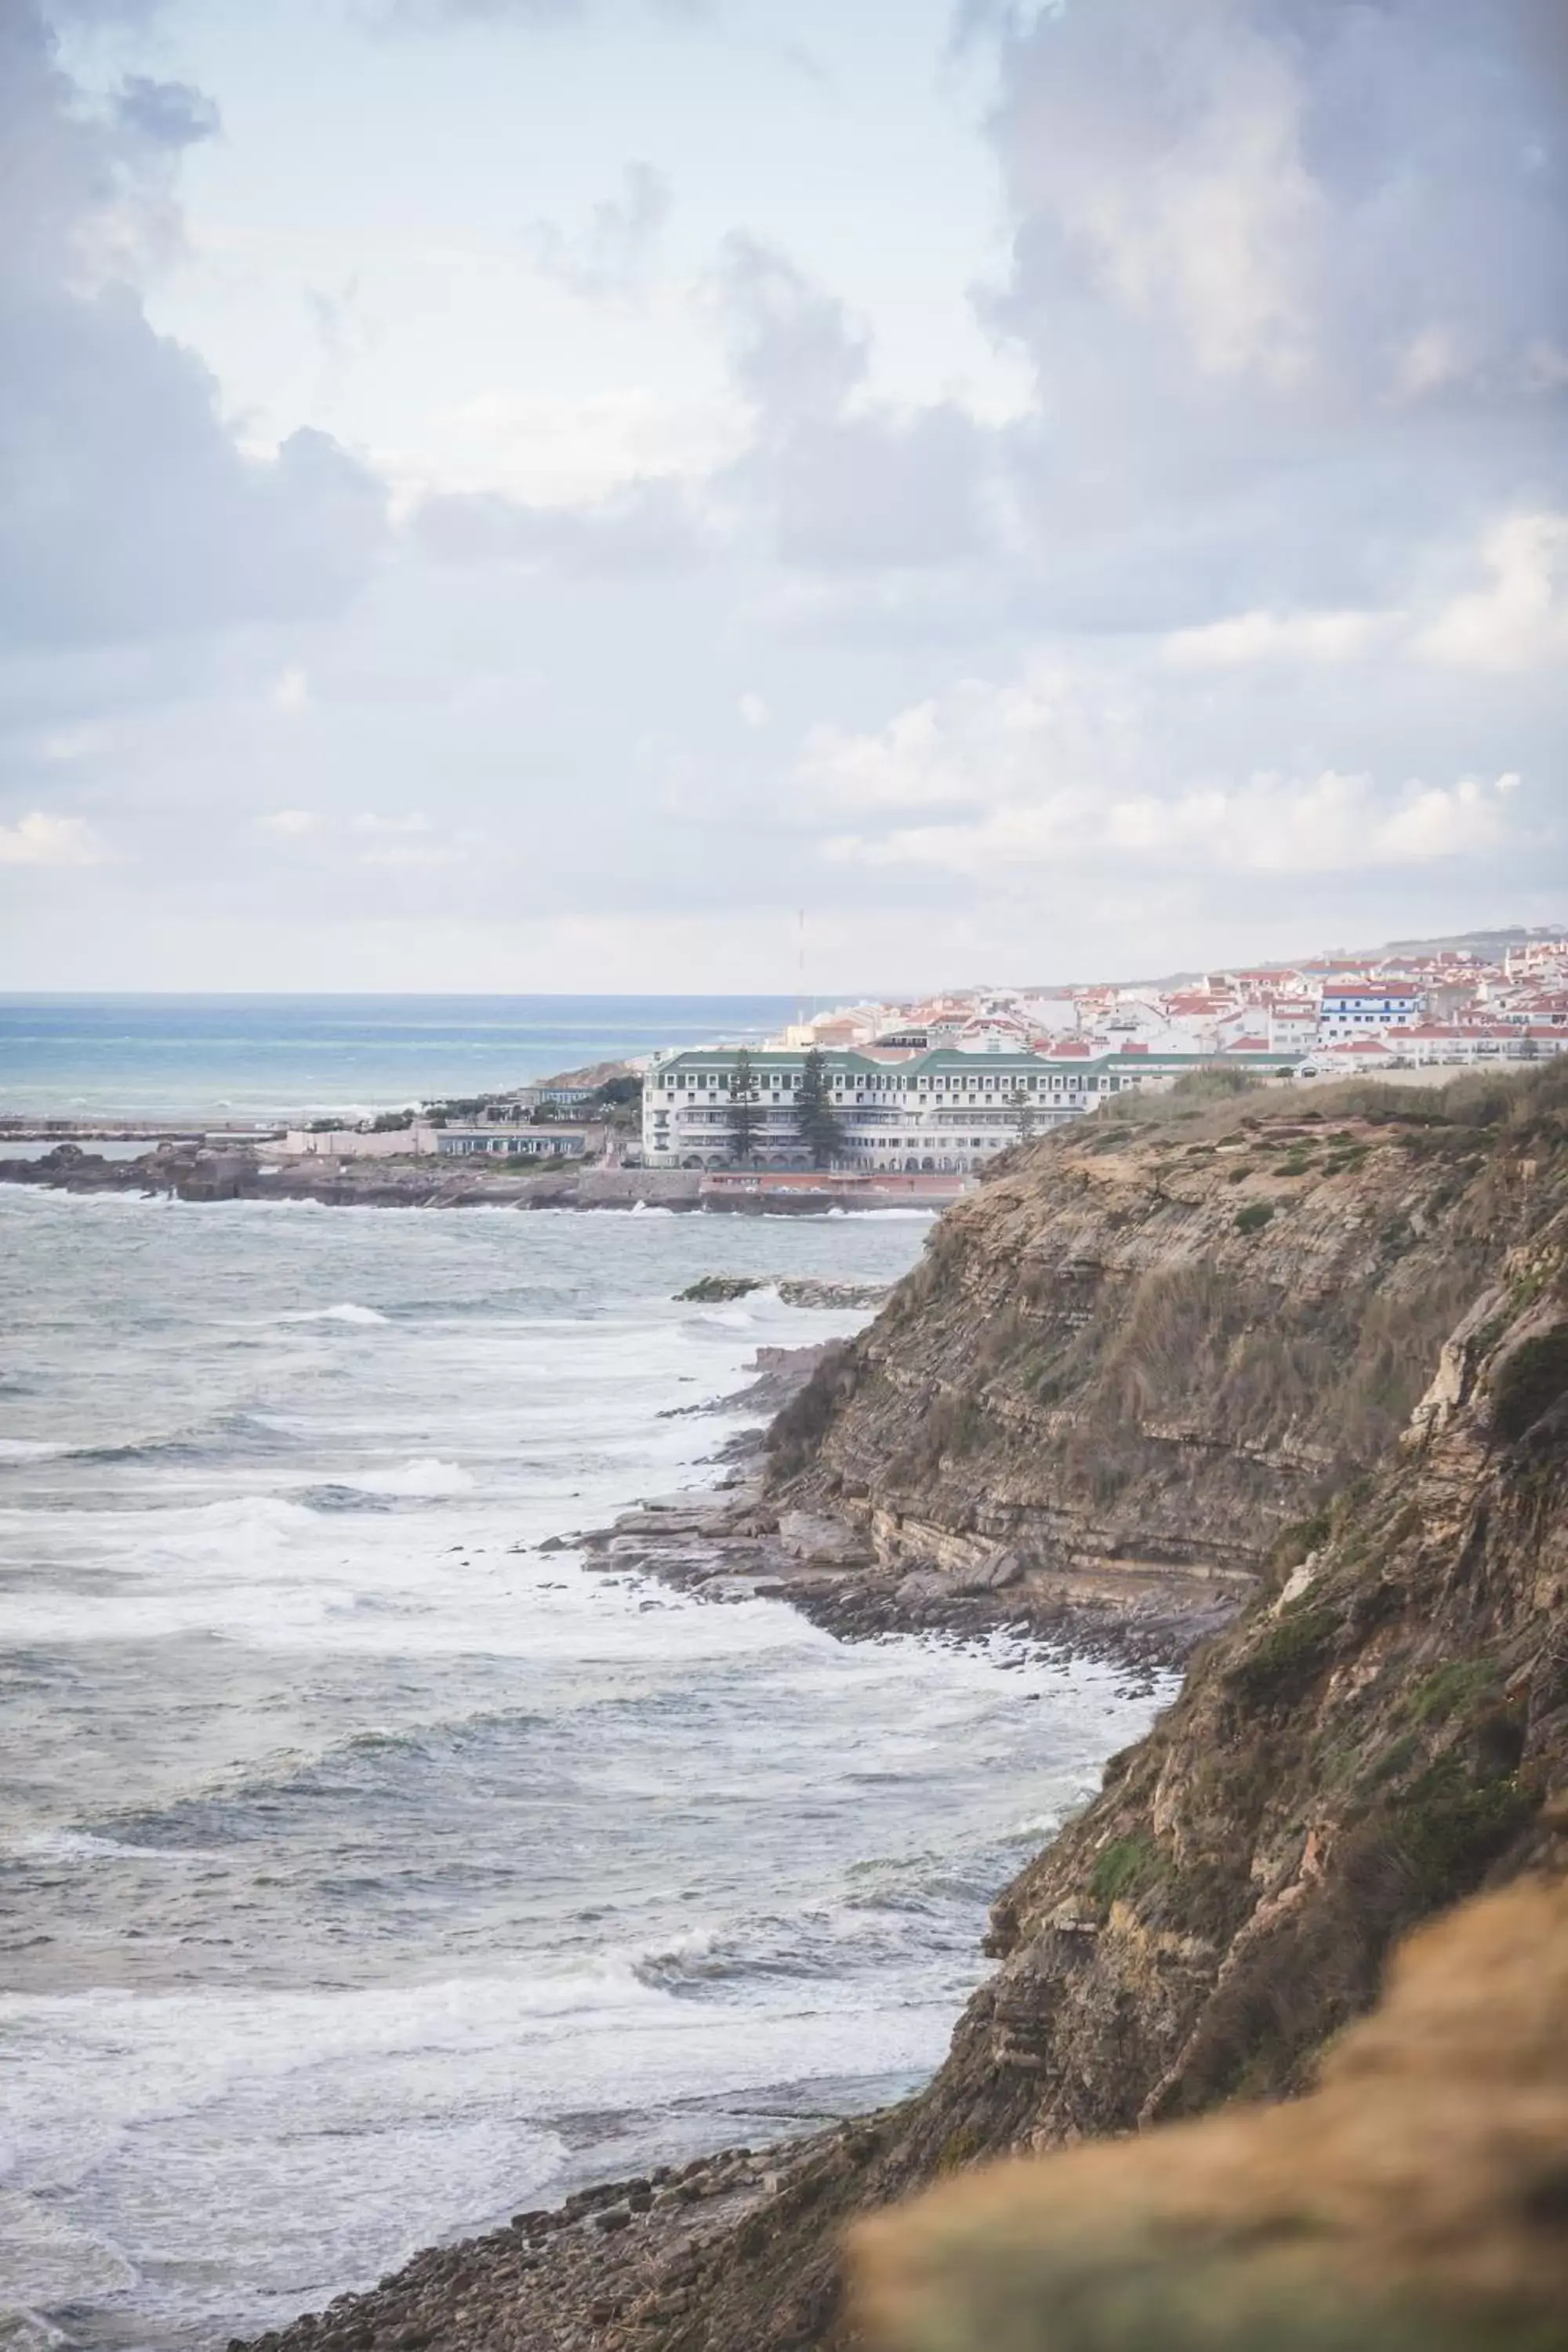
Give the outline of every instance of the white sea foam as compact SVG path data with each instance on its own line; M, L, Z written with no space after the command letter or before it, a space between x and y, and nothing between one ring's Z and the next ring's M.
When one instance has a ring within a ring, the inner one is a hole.
M470 1492L476 1484L473 1474L458 1464L434 1457L423 1457L405 1462L395 1468L381 1472L362 1472L351 1483L368 1493L390 1496L441 1497Z
M30 1653L11 1780L26 1790L6 1865L26 1933L11 1953L5 2027L16 2144L7 2185L61 2223L76 2342L219 2341L325 2301L427 2242L549 2196L571 2146L580 2170L657 2163L676 2134L760 2137L742 2103L777 2084L911 2074L933 2063L974 1969L984 1897L1016 1863L1012 1825L1052 1817L1082 1789L1086 1761L1130 1738L1139 1718L1103 1674L1064 1677L903 1643L848 1649L774 1601L721 1606L519 1546L605 1522L635 1497L715 1480L713 1418L662 1412L740 1388L758 1342L815 1339L865 1318L787 1308L770 1286L731 1313L699 1318L675 1295L715 1269L881 1281L904 1270L920 1244L910 1222L699 1220L663 1213L465 1217L247 1203L175 1204L0 1197L10 1440L36 1449L0 1516L0 1549L22 1571L6 1595L5 1636Z
M345 1302L321 1308L299 1310L277 1318L280 1323L332 1322L353 1326L370 1327L386 1324L390 1318L378 1310L351 1302Z

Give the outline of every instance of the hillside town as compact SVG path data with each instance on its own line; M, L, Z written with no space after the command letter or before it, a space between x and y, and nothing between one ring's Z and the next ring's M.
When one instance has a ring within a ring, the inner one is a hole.
M1080 1115L1123 1090L1168 1087L1191 1070L1216 1066L1261 1077L1326 1079L1511 1066L1568 1050L1568 937L1557 932L1522 939L1494 958L1467 946L1217 971L1181 982L952 992L921 1002L845 1005L795 1023L757 1050L717 1046L656 1056L645 1075L641 1147L648 1167L807 1169L827 1162L847 1173L968 1176L1001 1150ZM803 1116L803 1092L818 1088L826 1116Z
M1475 1068L1510 1067L1568 1050L1568 930L1559 929L1214 971L1172 982L957 990L922 1000L860 1002L817 1012L756 1043L731 1038L539 1081L500 1096L387 1115L352 1129L324 1119L285 1139L289 1152L330 1160L414 1157L508 1161L517 1167L573 1161L700 1172L721 1184L767 1173L793 1181L828 1172L848 1182L896 1177L948 1191L1015 1143L1054 1129L1123 1092L1164 1089L1195 1070L1224 1069L1261 1080L1327 1081L1363 1076L1419 1084Z

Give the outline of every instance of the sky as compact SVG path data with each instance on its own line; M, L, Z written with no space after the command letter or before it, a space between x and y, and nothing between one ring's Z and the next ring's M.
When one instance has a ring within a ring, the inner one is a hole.
M878 992L1157 972L1495 924L1568 920L1568 0L0 0L0 988Z

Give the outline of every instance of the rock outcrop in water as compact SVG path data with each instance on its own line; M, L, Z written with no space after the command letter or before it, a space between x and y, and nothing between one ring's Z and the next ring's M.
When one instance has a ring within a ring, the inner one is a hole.
M778 2178L730 2228L662 2259L653 2235L635 2277L600 2319L519 2279L517 2302L473 2328L458 2286L426 2344L540 2352L798 2352L859 2340L842 2294L841 2237L856 2218L997 2156L1053 2148L1303 2093L1334 2039L1372 2004L1394 1940L1477 1888L1568 1874L1568 1069L1519 1087L1306 1117L1289 1108L1126 1127L1096 1121L1024 1157L949 1219L926 1261L863 1339L826 1358L775 1430L777 1506L847 1522L880 1559L860 1573L955 1575L1011 1554L1022 1583L1054 1582L1114 1619L1226 1588L1237 1617L1194 1663L1183 1695L1146 1739L1108 1766L1102 1793L998 1899L992 1922L997 1972L971 2002L934 2083L908 2104L779 2158ZM1032 2335L1026 2303L1011 2336L964 2336L962 2308L903 2343L952 2348L1173 2341L1160 2330L1058 2338ZM1529 1987L1561 2003L1561 1978L1516 1968L1496 1975L1498 2034L1529 2045ZM1549 2115L1535 2143L1539 2210L1561 2224L1568 2148ZM1211 2325L1194 2309L1178 2341L1195 2349L1286 2340ZM1455 2171L1448 2211L1479 2246ZM1568 2035L1554 2008L1540 2032Z

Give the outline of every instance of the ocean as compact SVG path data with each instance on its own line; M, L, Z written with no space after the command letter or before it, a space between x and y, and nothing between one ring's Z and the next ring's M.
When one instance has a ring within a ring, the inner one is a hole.
M500 1090L565 1069L714 1040L757 1042L795 1015L795 1000L773 997L569 996L12 996L0 997L0 1113L45 1118L268 1121L334 1112L358 1117L426 1099Z
M541 1546L646 1496L712 1482L754 1349L850 1331L861 1318L788 1307L771 1287L723 1307L681 1305L674 1295L706 1272L892 1280L917 1260L931 1227L920 1213L804 1219L216 1203L0 1188L0 2333L20 2351L203 2352L374 2281L421 2245L476 2231L584 2183L741 2142L752 2146L904 2094L929 2075L975 1981L986 1904L1152 1714L1110 1671L905 1639L844 1646L775 1601L704 1602Z

